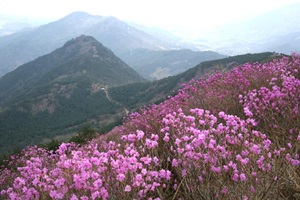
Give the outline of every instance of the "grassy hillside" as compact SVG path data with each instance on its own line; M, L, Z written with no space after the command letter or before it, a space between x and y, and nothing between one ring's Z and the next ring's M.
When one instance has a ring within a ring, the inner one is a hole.
M299 161L300 137L299 105L300 85L300 56L294 54L292 58L285 57L265 63L246 64L223 73L217 72L205 78L191 81L173 97L157 105L150 106L128 116L122 125L107 135L100 136L87 144L79 146L73 143L62 143L55 152L35 147L28 148L18 155L12 156L12 160L0 175L1 198L63 199L210 199L299 199L300 187Z

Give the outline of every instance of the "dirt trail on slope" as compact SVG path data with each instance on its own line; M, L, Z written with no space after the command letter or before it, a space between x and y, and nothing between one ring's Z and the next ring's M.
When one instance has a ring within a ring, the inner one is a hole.
M125 107L121 105L122 104L112 99L109 94L106 88L104 88L103 91L105 92L106 96L109 101L118 105L122 107L124 107L124 112L125 110L126 115L129 114L129 110Z

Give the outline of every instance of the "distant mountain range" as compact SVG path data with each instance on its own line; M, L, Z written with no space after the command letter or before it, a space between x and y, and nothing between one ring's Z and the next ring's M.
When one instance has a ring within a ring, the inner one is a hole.
M6 152L18 147L46 142L59 136L63 140L72 137L82 126L88 126L102 132L115 125L128 112L147 104L160 101L170 95L174 95L181 84L194 78L198 78L217 69L227 70L242 63L258 61L271 58L274 54L270 53L225 58L221 60L205 62L181 74L157 81L147 82L110 50L90 36L80 36L67 42L60 48L23 65L0 78L0 152Z
M0 37L0 76L14 69L18 66L50 52L61 46L67 41L82 34L92 36L106 46L112 50L115 54L126 62L135 63L132 67L138 71L144 66L151 69L145 69L149 74L142 73L144 77L152 79L158 78L150 74L155 72L157 66L149 65L148 60L144 60L138 57L132 56L132 52L136 52L137 49L146 49L147 51L139 51L139 55L146 58L149 51L156 51L152 53L152 63L155 64L161 61L168 61L169 57L163 58L163 55L174 53L178 56L182 51L176 53L175 50L185 47L193 47L177 42L181 40L173 36L169 33L158 30L144 28L140 26L142 30L132 26L113 17L106 17L90 15L83 12L75 12L57 21L34 28L28 28L23 30L6 36ZM176 66L169 64L165 64L164 68L167 68L172 72L165 75L172 75L183 71L196 64L193 60L201 61L220 58L220 55L211 53L207 58L203 58L208 52L195 54L191 50L188 54L186 50L185 53L176 59L182 64ZM164 50L173 50L170 52L162 52L157 55L157 51L163 51ZM199 54L199 58L194 58L198 56Z
M57 21L35 28L29 29L6 36L0 37L0 76L14 69L18 66L50 52L63 45L67 41L82 34L86 35L90 35L94 37L104 45L110 48L117 55L128 52L133 49L138 48L144 48L158 50L172 48L171 44L166 44L144 32L132 27L121 21L120 21L113 17L94 16L81 12L75 12Z

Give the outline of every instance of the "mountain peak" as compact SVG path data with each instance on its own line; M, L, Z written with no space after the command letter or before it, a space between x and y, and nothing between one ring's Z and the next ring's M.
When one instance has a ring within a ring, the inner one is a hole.
M91 36L83 35L81 35L73 39L76 41L89 41L93 40L94 41L98 41L96 39Z
M78 48L91 48L96 44L101 45L101 43L96 40L96 39L91 36L82 35L75 38L73 38L64 44L63 48L76 48L73 50L78 51Z
M80 11L76 11L71 13L67 16L92 16L86 12Z
M84 35L80 35L80 36L73 38L70 40L66 42L64 46L74 45L79 44L84 45L91 44L89 45L95 44L99 44L104 47L100 42L93 37L92 36Z
M102 83L108 86L115 85L124 84L143 80L139 75L119 58L109 49L103 45L93 37L85 35L81 35L66 42L64 46L56 50L49 54L54 60L59 59L61 63L59 73L65 73L62 75L73 76L75 72L77 77L80 71L86 72L81 76L88 76L89 78Z
M78 11L72 13L57 21L59 24L64 26L65 28L72 29L76 27L76 29L84 28L88 28L93 26L101 21L104 18L101 16L95 15L91 15L91 14L84 12ZM80 31L81 33L84 31Z
M104 46L94 38L91 36L81 35L66 42L64 46L60 50L64 52L63 55L73 56L72 57L85 55L93 58L98 57L102 59L102 60L108 57L115 57L114 53L111 50Z
M92 15L86 12L80 11L75 11L77 12L72 12L72 13L64 17L63 19L76 19L74 20L79 19L85 18L98 17L93 15Z

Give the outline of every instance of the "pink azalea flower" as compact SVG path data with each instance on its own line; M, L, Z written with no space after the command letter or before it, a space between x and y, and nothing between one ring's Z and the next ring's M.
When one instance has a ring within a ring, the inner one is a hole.
M240 179L241 181L245 181L246 179L246 175L243 173L240 174Z
M128 185L126 185L124 191L126 192L130 192L131 191L131 187Z

